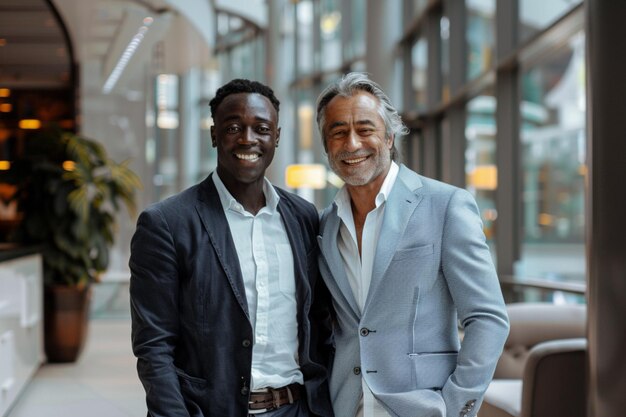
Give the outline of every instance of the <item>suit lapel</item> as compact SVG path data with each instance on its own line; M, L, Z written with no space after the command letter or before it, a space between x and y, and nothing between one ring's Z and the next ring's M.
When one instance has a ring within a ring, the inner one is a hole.
M395 182L385 204L385 210L375 255L370 286L367 297L364 310L368 307L369 303L380 284L395 253L398 244L405 232L407 224L423 197L418 190L422 186L421 181L417 175L402 165Z
M326 282L327 286L336 286L336 291L332 291L335 293L339 292L358 318L360 315L360 311L348 280L343 262L337 245L339 229L341 221L337 214L337 207L333 204L331 212L328 215L322 230L323 235L318 237L318 241L323 257L327 264L329 272L332 276L332 282Z
M237 254L228 223L216 188L212 179L212 174L200 184L200 192L198 201L196 205L196 209L213 246L218 259L229 282L236 298L249 320L250 320L245 292L245 288Z

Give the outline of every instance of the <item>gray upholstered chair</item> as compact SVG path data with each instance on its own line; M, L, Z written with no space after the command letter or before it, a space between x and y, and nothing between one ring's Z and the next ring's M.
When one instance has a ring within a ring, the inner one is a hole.
M586 319L586 307L581 305L557 305L546 303L520 303L507 305L511 328L503 353L499 360L493 380L485 395L485 399L479 413L479 417L573 417L584 416L586 411L585 382L585 365L586 343L585 337Z

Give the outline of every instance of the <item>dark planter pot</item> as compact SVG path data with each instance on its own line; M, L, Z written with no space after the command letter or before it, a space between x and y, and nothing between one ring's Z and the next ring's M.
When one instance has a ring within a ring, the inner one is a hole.
M89 306L91 295L91 290L90 286L80 288L73 286L46 286L44 293L44 349L49 362L73 362L77 360L84 346L87 334Z

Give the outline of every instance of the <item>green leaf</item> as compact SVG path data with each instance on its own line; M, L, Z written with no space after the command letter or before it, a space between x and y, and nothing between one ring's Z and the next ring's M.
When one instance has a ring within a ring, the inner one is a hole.
M48 283L84 284L97 278L97 274L105 270L109 262L109 249L116 236L116 217L123 205L134 217L136 209L136 193L141 187L141 179L129 168L130 160L118 164L108 157L105 147L101 143L71 133L58 131L42 131L41 138L29 141L24 161L17 161L18 165L24 167L20 187L27 198L22 202L25 213L21 234L24 243L46 245L43 252L46 278ZM62 168L62 163L67 160L75 162L73 170L67 171Z

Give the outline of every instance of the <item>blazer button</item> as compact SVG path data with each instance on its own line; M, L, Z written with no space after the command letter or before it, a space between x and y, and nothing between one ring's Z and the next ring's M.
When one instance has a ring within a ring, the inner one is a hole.
M370 330L366 328L361 328L360 331L360 335L364 337L369 335Z
M244 395L244 396L249 394L249 388L245 386L241 388L241 394Z
M246 348L250 347L251 345L251 341L248 339L244 339L242 342L242 346Z
M360 375L361 373L361 368L357 366L353 368L353 373L356 375Z

